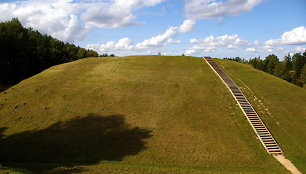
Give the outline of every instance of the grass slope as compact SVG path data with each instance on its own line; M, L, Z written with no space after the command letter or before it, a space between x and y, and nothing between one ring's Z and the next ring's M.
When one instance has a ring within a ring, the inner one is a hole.
M0 93L0 163L6 167L26 169L33 172L64 173L204 173L213 171L219 173L243 172L248 173L288 173L273 157L266 153L229 92L205 62L202 58L153 56L135 56L120 58L90 58L56 66L49 69L20 83L4 92Z
M224 69L247 96L266 124L280 145L286 156L288 158L304 173L306 173L306 98L306 90L302 88L298 87L276 77L255 69L248 65L225 60L216 59L217 63Z

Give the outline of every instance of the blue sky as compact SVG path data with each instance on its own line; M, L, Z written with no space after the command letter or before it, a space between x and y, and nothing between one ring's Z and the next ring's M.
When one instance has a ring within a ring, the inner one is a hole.
M238 57L251 58L257 56L265 57L269 54L275 54L281 58L289 53L303 52L306 46L306 15L305 10L306 0L83 0L40 0L0 1L0 21L9 20L13 17L18 17L24 26L33 28L43 33L47 33L61 40L72 42L83 47L96 50L100 53L112 53L122 56L128 55L155 54L159 53L167 55L179 55L183 54L196 56L231 57Z

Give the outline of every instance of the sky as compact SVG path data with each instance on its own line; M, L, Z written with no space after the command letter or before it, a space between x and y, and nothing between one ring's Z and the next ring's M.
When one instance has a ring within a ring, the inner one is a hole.
M259 56L263 58L270 54L276 54L281 60L285 55L304 51L306 47L306 0L17 0L0 0L0 21L7 21L14 17L18 18L25 27L30 27L44 34L48 34L63 41L73 43L82 47L94 50L101 54L106 53L112 53L118 56L137 55L153 55L159 53L163 55L175 55L208 56L221 58L238 56L247 59Z

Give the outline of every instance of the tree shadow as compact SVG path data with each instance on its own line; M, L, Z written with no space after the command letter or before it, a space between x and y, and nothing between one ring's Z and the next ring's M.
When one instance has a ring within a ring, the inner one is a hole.
M64 122L60 121L44 129L28 131L14 134L7 137L2 135L6 128L0 128L0 164L12 167L21 167L29 170L33 172L44 173L61 166L71 167L79 165L86 165L95 164L102 160L111 161L120 161L126 156L135 155L146 148L145 139L151 137L150 130L136 127L132 127L126 123L123 115L118 115L102 116L90 114L85 117L76 117L70 120ZM61 173L71 173L69 171Z

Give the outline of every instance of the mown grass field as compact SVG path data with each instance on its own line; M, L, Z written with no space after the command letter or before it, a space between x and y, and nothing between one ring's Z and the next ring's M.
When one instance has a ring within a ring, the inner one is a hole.
M22 169L36 173L159 173L260 173L287 173L286 169L264 150L230 93L205 62L202 58L184 57L149 56L134 56L119 58L90 58L52 67L37 75L25 80L0 94L0 164L2 164L2 171ZM299 114L297 122L302 120Z
M306 90L296 86L278 78L255 69L248 65L225 60L216 59L217 63L224 69L242 90L259 113L261 117L275 137L284 152L286 157L292 161L303 173L306 173Z

